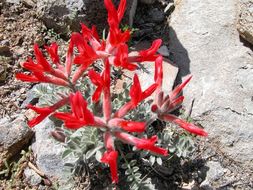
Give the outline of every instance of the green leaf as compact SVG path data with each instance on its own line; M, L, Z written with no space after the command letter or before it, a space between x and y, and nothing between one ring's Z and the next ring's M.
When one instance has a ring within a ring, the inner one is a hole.
M137 161L138 160L131 160L129 164L131 165L129 166L133 166L132 167L136 165Z
M140 168L136 166L132 168L132 169L134 173L138 171L139 169Z
M154 156L150 156L149 161L152 166L155 162L155 157Z
M131 169L127 169L125 172L126 175L130 175L132 172L132 170Z
M122 169L128 169L128 167L127 163L125 163L121 165Z
M132 176L128 176L127 178L127 182L129 182L133 181L134 177Z
M86 159L88 159L92 157L99 149L103 148L103 146L99 146L97 147L96 147L86 152Z
M157 164L162 165L162 159L159 157L157 157L156 160Z
M67 157L68 155L72 153L72 150L71 149L67 149L63 151L65 152L62 153L62 157L63 159Z

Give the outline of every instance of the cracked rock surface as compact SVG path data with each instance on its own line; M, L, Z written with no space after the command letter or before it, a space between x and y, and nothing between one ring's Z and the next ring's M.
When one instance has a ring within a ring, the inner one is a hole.
M190 0L178 2L170 22L171 32L170 36L171 40L170 48L175 57L175 61L179 68L180 75L179 80L191 73L194 77L184 92L186 98L185 105L187 110L190 109L193 100L195 100L192 109L192 118L198 121L206 130L209 134L209 142L213 139L218 139L221 151L244 168L250 169L252 174L253 152L253 146L252 142L253 136L253 82L253 52L248 48L243 45L239 38L239 34L236 27L238 6L238 1L234 0L230 1L215 0L217 1L208 0L204 1Z

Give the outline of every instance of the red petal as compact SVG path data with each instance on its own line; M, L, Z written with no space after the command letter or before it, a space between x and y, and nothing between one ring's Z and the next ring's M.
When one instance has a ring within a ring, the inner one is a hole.
M58 54L58 45L56 43L52 43L49 47L47 46L45 46L45 47L51 58L54 64L55 63L59 63L60 61Z
M143 132L145 131L146 123L144 122L127 121L122 121L121 120L120 125L125 131L132 132Z
M145 99L151 95L156 89L158 85L156 84L154 84L152 85L142 93L141 101Z
M130 93L129 93L132 99L131 100L135 106L137 106L139 102L140 102L142 97L142 93L140 84L139 79L136 73L134 76L133 83L130 89Z
M190 77L186 77L188 78L181 84L176 87L175 88L170 94L170 97L172 100L178 96L182 90L191 79L192 77L192 75L188 76Z
M112 151L108 152L109 151L105 152L102 158L101 157L101 162L109 164L110 168L110 170L113 184L114 183L118 183L118 171L117 164L118 152L116 151Z
M118 18L119 22L121 21L124 15L125 10L126 6L126 0L121 0L117 11L118 14Z
M203 136L207 136L208 134L202 129L196 126L181 119L173 115L167 114L169 115L164 115L160 117L162 120L169 121L173 122L177 124L184 129L190 132L191 133L193 133L197 135Z
M146 50L143 50L139 52L139 56L140 56L138 61L140 62L147 61L154 61L157 57L159 55L156 55L157 50L158 50L162 43L162 40L160 39L158 39L154 41L153 42L150 48Z
M155 64L155 72L154 79L156 83L157 83L159 88L163 87L162 86L163 76L163 61L162 56L160 56L156 59Z
M51 67L50 65L44 57L42 53L39 49L38 45L36 43L34 46L34 52L37 62L37 64L41 65L44 69L44 71L51 71Z
M21 80L27 82L44 82L42 81L41 81L33 75L28 75L21 73L16 73L15 77L17 78L15 79Z

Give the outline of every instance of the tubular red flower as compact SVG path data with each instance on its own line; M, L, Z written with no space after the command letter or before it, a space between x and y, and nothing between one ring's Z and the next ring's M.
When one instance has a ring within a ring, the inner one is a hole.
M33 127L38 124L43 120L57 109L61 107L67 103L69 99L70 98L62 98L62 99L53 105L48 107L41 108L28 104L30 105L27 105L28 108L33 110L40 115L38 116L33 119L29 121L28 120L28 125L29 127Z
M108 164L109 164L111 174L112 182L114 183L118 183L118 171L117 164L118 152L116 151L106 151L102 157L101 160L101 162Z
M70 97L70 102L72 113L55 113L54 116L64 121L66 127L72 129L77 129L83 126L90 125L94 125L95 123L94 119L94 115L89 111L87 107L87 103L84 99L81 93L79 91L74 94L71 94Z
M124 130L128 132L136 132L140 133L145 131L146 123L144 122L129 121L119 118L114 118L110 120L108 124L111 127L119 127Z
M142 101L149 96L156 90L157 86L157 84L154 84L152 85L143 92L142 92L138 76L137 75L136 73L134 76L133 83L132 87L131 85L130 91L131 101L135 107L139 104L138 103Z
M44 71L49 72L53 69L51 67L50 65L46 59L44 57L42 53L39 49L38 45L36 43L34 46L34 52L36 59L38 65L42 66Z
M116 46L122 43L125 43L129 41L130 37L130 32L131 31L127 30L123 32L122 33L120 29L115 27L111 27L110 30L109 37L109 41L112 46Z
M108 58L107 60L106 58L104 71L102 76L103 82L103 112L105 119L105 121L108 121L110 119L111 115L111 102L110 85L110 66Z
M158 56L160 57L156 58L155 63L155 72L154 79L156 83L158 86L157 90L158 88L160 91L162 87L163 77L163 61L162 56Z
M71 68L73 63L73 56L74 48L72 40L70 39L69 45L66 57L65 69L68 77L69 75L70 77L71 72Z
M58 55L58 46L55 42L53 43L49 46L45 46L46 49L51 58L53 63L58 64L60 63L60 59Z
M150 48L146 50L143 50L139 52L139 57L137 58L137 62L151 61L155 61L156 59L159 55L156 54L157 50L158 50L162 43L162 40L160 39L158 39L154 41L153 42Z
M196 126L181 119L175 116L170 114L165 114L167 115L163 115L159 116L160 119L166 121L172 122L179 125L182 128L186 130L191 133L202 136L207 136L208 134L202 129Z
M55 110L49 107L40 108L38 107L33 106L29 104L27 107L33 110L40 115L38 116L33 119L29 121L28 120L28 125L29 127L33 127L38 124L42 121L48 116L55 111Z
M192 77L192 75L188 76L184 82L176 87L169 95L171 100L175 99L180 94L182 90L191 79Z
M168 151L165 149L155 146L155 144L157 140L157 136L153 136L149 139L142 139L138 138L126 133L122 132L115 132L115 136L119 139L128 144L134 145L135 146L139 149L149 150L149 151L166 156L168 155Z
M118 47L117 51L114 61L114 65L120 67L125 68L123 69L127 69L131 71L135 70L137 67L138 66L134 64L129 62L128 59L128 46L126 44L122 44Z

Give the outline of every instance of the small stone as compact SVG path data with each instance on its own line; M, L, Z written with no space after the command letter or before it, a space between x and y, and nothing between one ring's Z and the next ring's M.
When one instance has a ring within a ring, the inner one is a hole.
M168 57L170 56L170 52L168 48L166 48L168 47L164 45L160 47L157 52L163 56Z
M31 8L35 6L35 1L33 0L22 0L22 3L29 8Z
M35 186L39 185L40 184L42 180L41 176L40 176L33 170L29 168L27 168L24 170L24 174L27 181L30 185Z
M4 45L0 45L0 56L4 56L8 57L12 55L11 51L10 50L9 46Z

